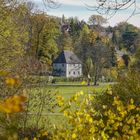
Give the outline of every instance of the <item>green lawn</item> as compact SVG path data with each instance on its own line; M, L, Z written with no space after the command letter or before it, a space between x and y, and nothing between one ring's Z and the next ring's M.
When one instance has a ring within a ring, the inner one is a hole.
M96 92L97 95L100 92L105 91L103 90L107 89L108 85L112 83L99 83L99 86L92 86L94 85L90 86L82 85L75 83L73 83L73 86L71 83L67 84L69 83L64 83L58 84L58 82L55 86L55 84L51 85L48 85L39 87L35 87L31 89L31 94L38 94L38 92L45 94L47 97L47 94L50 90L52 94L55 93L56 95L60 95L64 97L65 100L69 99L72 96L77 92L82 91L85 93L83 94L94 94ZM61 123L65 121L62 119L64 119L62 115L50 114L52 115L48 115L45 117L50 118L49 119L53 124L57 124L56 125ZM55 109L57 113L58 111L59 113L59 109ZM82 100L83 96L82 97L81 96L79 100ZM42 113L46 113L48 112L44 112ZM44 117L46 116L42 116Z
M67 84L63 85L50 85L43 88L43 90L52 90L57 91L57 93L61 95L66 99L70 97L76 93L77 92L82 91L86 94L90 94L93 93L94 95L95 91L97 92L101 92L105 90L109 84L110 83L100 83L99 86L95 86L91 85L93 86L79 85L81 84L77 85L79 84L74 85L74 82L73 85L65 85Z

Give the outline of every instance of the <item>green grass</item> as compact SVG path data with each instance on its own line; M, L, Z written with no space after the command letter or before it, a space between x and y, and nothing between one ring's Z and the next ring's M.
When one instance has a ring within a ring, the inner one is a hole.
M105 90L109 84L110 83L100 83L99 86L94 86L92 85L90 86L74 84L73 82L73 85L67 85L67 83L64 85L51 85L44 87L43 88L44 92L46 90L58 91L56 92L61 95L66 99L67 99L72 96L77 92L82 91L86 94L91 94L93 93L94 95L95 91L97 92L101 92Z
M47 95L48 91L51 91L52 95L54 93L57 95L59 95L63 96L66 101L68 99L72 96L77 92L82 91L85 93L83 94L92 94L96 93L96 94L101 92L107 89L107 88L110 83L99 83L99 86L92 86L94 85L90 86L82 85L75 83L73 83L73 85L69 83L69 84L65 82L65 83L58 84L58 83L56 84L43 86L39 87L35 87L31 89L31 94L36 94L36 93L40 92ZM52 115L46 116L51 122L52 123L57 125L62 123L63 121L64 123L63 116L56 115L50 114ZM59 109L55 109L55 112L59 112ZM81 100L83 99L83 96L82 96L78 99ZM73 106L74 108L76 107L74 106ZM42 112L45 113L47 112Z

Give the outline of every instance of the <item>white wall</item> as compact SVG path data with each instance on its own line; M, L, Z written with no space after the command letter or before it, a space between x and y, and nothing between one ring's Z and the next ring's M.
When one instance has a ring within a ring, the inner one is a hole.
M59 76L74 77L78 77L82 76L82 65L80 64L66 64L60 63L57 63L53 64L53 70L58 70L59 72L59 70L63 72L59 75L58 73L57 73L53 75Z
M67 64L66 66L67 72L66 73L66 77L78 77L82 76L82 65L80 64Z

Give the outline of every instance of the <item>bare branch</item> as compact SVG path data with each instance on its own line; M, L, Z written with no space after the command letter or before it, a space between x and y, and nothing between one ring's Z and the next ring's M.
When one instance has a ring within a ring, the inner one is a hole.
M60 5L59 0L43 0L43 2L45 6L50 8L55 9L61 6L61 3Z
M126 19L128 20L133 16L139 14L139 12L137 12L137 9L139 9L137 5L137 0L94 0L97 1L92 4L90 4L84 3L84 4L88 10L92 11L96 11L97 13L103 15L101 16L106 16L106 18L107 20L111 18L119 11L125 10L131 8L134 8L132 9L131 9L130 16ZM59 0L43 0L45 6L51 8L58 8L61 4L60 5Z

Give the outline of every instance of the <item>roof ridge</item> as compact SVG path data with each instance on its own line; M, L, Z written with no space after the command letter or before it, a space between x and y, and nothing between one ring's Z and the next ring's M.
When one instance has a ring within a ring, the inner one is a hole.
M62 63L75 64L80 64L81 62L74 52L72 51L67 50L63 50L53 62L54 63Z

